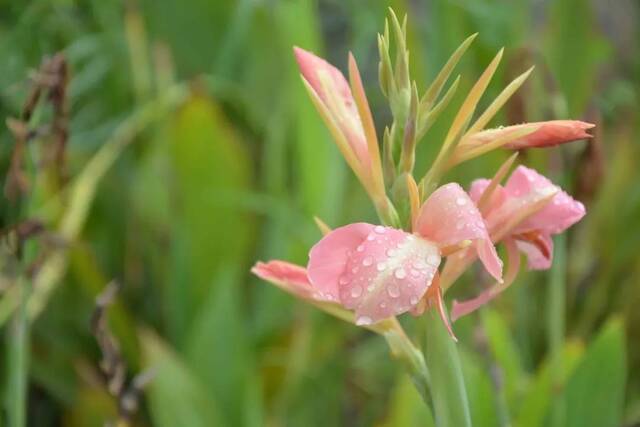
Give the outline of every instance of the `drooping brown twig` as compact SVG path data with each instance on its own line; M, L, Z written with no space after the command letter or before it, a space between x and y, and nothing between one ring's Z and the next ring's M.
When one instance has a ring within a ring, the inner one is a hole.
M135 376L127 383L127 367L121 353L119 345L109 328L107 320L107 309L113 302L121 287L118 282L112 281L107 285L102 293L96 297L96 306L91 319L91 330L99 345L102 355L99 366L108 391L117 400L118 412L118 420L114 424L120 426L129 424L138 407L141 394L143 389L153 378L154 374L152 370L145 371Z
M10 201L14 201L29 189L29 180L24 170L26 148L30 141L38 137L50 138L51 142L44 151L44 165L51 165L59 184L65 183L66 179L65 153L68 137L68 123L69 119L67 95L67 88L69 77L68 67L64 55L58 53L50 58L45 58L39 69L30 76L31 86L21 111L19 119L13 118L7 119L7 126L15 138L15 144L5 185L5 194ZM30 129L30 121L42 98L52 107L52 117L50 122L41 124L35 129Z

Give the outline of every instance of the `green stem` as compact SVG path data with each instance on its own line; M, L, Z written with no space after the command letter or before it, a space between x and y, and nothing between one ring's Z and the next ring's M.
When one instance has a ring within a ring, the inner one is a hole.
M12 322L7 332L8 350L9 348L8 361L8 425L11 427L24 427L26 423L28 370L28 359L29 325L26 312L26 303L28 296L28 291L26 282L22 279L18 279L15 285L20 291L20 305L14 314Z
M394 356L400 360L410 376L413 383L425 403L433 412L433 400L430 391L430 376L423 354L413 343L408 337L395 317L389 320L389 327L382 332Z
M468 400L457 346L448 333L442 321L439 317L435 309L431 309L423 316L426 329L426 341L424 351L427 366L432 374L430 378L436 426L441 427L471 427L471 420Z
M553 405L551 409L550 426L555 427L565 426L565 419L566 409L563 397L564 375L562 354L565 330L565 310L566 290L565 286L566 264L566 239L564 233L555 237L554 254L554 261L551 271L547 289L547 299L548 305L547 318L548 338L549 356L551 363L551 373L553 385L552 391L555 395Z

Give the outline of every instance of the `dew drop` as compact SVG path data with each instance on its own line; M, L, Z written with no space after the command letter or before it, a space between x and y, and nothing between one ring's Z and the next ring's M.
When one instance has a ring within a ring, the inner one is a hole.
M372 319L366 316L361 316L356 319L356 325L361 326L371 325L373 323Z
M411 297L410 302L412 305L416 305L418 302L419 301L417 297L416 296L412 296L414 297Z
M438 256L433 254L428 256L426 262L432 265L438 265L440 261L440 257L438 257Z
M375 285L371 284L367 286L367 291L372 292L374 290L374 286Z
M386 251L386 255L390 257L393 257L397 255L397 250L393 249L389 249Z
M379 225L374 228L374 231L379 234L384 234L385 232L385 227Z
M387 292L390 297L395 298L399 297L400 293L398 286L394 284L390 284L387 288Z
M369 241L373 241L375 238L376 237L372 234L370 234L367 236L367 240Z
M340 285L345 285L349 283L349 279L345 276L341 276L343 277L340 277L339 282Z
M414 261L413 266L417 269L424 269L428 267L426 263L423 261L419 259Z
M459 206L464 206L467 202L466 198L460 197L456 199L456 204Z
M373 259L370 257L365 257L362 262L363 266L371 266L373 263Z
M363 252L364 250L364 245L360 244L362 245L357 246L356 251L359 252Z
M362 295L362 288L359 286L354 286L353 288L352 286L350 293L351 297L356 298L357 298Z
M379 304L380 308L384 308L386 307L386 303L384 302L382 302Z
M419 271L415 269L411 269L411 271L410 272L413 277L418 277L420 276L420 272Z
M376 269L381 272L385 270L386 268L386 264L382 262L381 262L377 264Z
M351 271L355 274L356 273L360 270L359 269L356 265L355 267L353 267Z
M407 274L405 270L403 268L399 268L395 270L394 275L397 279L402 279L406 278Z

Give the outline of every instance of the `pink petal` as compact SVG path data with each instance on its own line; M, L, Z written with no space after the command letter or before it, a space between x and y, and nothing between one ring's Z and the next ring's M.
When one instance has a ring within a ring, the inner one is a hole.
M499 208L503 204L507 197L504 188L499 183L494 190L488 205L488 209L483 210L488 216L495 209ZM491 182L491 180L482 178L484 179L477 179L472 182L469 192L471 198L476 205Z
M294 53L303 77L311 86L331 113L333 118L346 137L361 164L369 165L369 154L363 126L349 85L343 74L335 67L323 59L299 47L294 47Z
M339 300L344 307L355 310L357 324L366 325L408 311L418 303L428 288L437 270L440 261L439 248L430 242L400 230L387 227L366 225L369 231L366 235L362 233L365 229L360 223L334 230L313 248L310 254L309 275L314 286L326 293L328 288L332 292L336 289ZM335 252L340 252L342 256L339 262L331 258ZM352 230L353 226L359 226L357 230Z
M466 301L460 302L454 300L452 308L451 317L453 322L463 316L471 313L492 300L510 286L516 278L520 268L520 257L515 243L512 239L508 239L504 241L507 249L508 268L505 277L504 283L497 283L474 298Z
M311 248L309 255L309 262L307 268L310 281L315 289L325 295L329 295L336 300L339 300L339 280L345 269L349 256L368 236L375 226L367 223L355 223L343 227L337 228L327 235Z
M458 184L450 183L439 188L426 200L421 209L416 224L416 231L422 236L437 243L440 247L455 246L466 240L474 241L478 255L488 272L497 279L501 281L502 264L491 242L484 220L474 203Z
M532 242L521 240L516 240L516 243L519 250L527 255L528 261L528 268L531 270L545 270L551 267L553 255L553 241L549 235L543 234L538 241L539 245L533 244ZM544 248L539 247L540 243Z
M519 149L535 147L546 147L583 139L591 138L591 135L585 131L592 128L596 125L576 120L554 120L552 121L527 123L518 125L508 126L495 129L488 129L468 136L465 143L471 145L475 146L484 144L506 136L513 132L529 126L538 127L535 131L503 146L506 148L513 149Z
M314 291L309 281L306 269L300 266L284 261L274 260L266 263L258 262L251 270L255 275L264 280L273 283L282 289L299 297L306 299L327 300L331 300L331 298L325 298Z
M556 234L563 231L580 220L586 213L584 205L575 200L545 177L534 170L523 166L518 166L509 179L505 187L507 194L514 198L525 198L532 203L552 191L558 192L549 203L539 211L528 218L517 227L514 233L520 233L534 230L549 234Z

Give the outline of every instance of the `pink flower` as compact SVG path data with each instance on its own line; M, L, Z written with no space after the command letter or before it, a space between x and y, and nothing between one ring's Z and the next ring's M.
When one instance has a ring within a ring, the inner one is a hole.
M528 255L530 269L548 269L551 265L553 246L551 235L559 234L580 220L586 213L584 205L572 198L549 180L532 169L519 165L509 179L504 187L498 185L494 192L484 213L486 222L492 236L500 240L511 238L515 239L521 251ZM477 202L489 184L489 180L481 179L473 182L470 191L471 198ZM509 218L524 218L508 230L503 227L510 223ZM540 201L550 197L549 202L539 207Z
M335 67L323 59L303 49L294 46L294 53L303 77L315 92L331 114L331 118L342 132L359 161L361 165L369 165L369 153L362 123L349 85L342 73Z
M314 290L309 281L307 273L305 268L299 266L285 261L274 260L266 263L261 262L257 262L251 270L255 275L264 280L272 283L284 290L300 298L324 301L320 295L314 293Z
M502 146L511 149L519 149L537 147L547 147L577 140L591 138L591 135L585 131L592 128L596 125L576 120L553 120L551 121L526 123L522 124L486 130L469 135L463 140L462 144L475 147L483 145L517 132L528 127L535 130Z
M452 316L454 320L475 310L489 301L509 286L517 275L520 259L517 250L527 255L529 268L537 270L550 268L553 254L553 242L551 236L562 232L580 220L586 213L584 205L572 198L549 180L532 169L518 165L504 187L498 184L481 209L493 241L506 243L508 254L508 269L505 282L494 286L473 299L462 303L454 301ZM489 180L481 179L473 182L470 191L470 195L476 204L480 201L490 184Z
M311 249L307 270L312 287L325 299L337 301L345 307L355 311L357 325L366 325L406 312L417 306L431 285L437 273L442 257L466 245L473 245L475 251L491 275L501 281L502 264L495 251L480 213L463 189L458 184L447 184L435 191L424 204L416 221L415 234L392 228L364 223L355 223L336 229L326 236Z
M301 48L294 47L294 54L299 65L303 80L315 105L332 134L337 145L346 160L367 191L374 199L385 198L381 163L375 127L355 60L352 55L349 55L349 71L351 87L340 71L323 59Z

